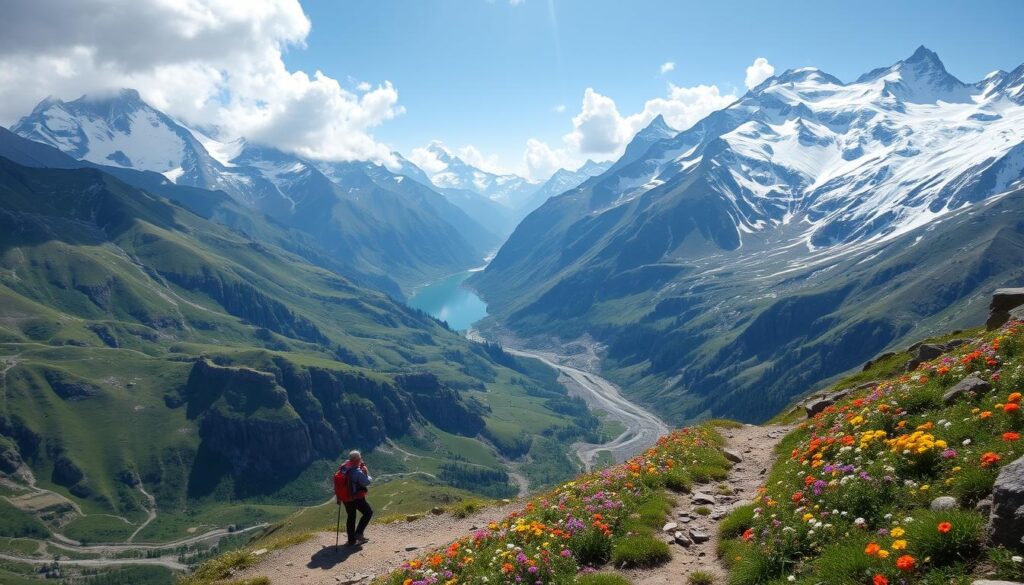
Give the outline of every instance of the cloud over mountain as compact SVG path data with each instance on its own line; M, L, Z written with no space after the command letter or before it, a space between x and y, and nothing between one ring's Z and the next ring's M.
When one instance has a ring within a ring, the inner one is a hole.
M281 57L287 48L303 46L311 25L297 0L254 0L243 3L221 0L202 2L166 2L158 0L84 0L70 4L56 0L41 0L7 6L0 27L0 123L10 125L45 94L68 98L87 93L96 95L126 87L137 88L149 103L193 125L219 129L227 135L242 135L314 158L387 160L391 150L374 139L371 129L402 113L397 89L387 81L348 88L321 72L290 71Z

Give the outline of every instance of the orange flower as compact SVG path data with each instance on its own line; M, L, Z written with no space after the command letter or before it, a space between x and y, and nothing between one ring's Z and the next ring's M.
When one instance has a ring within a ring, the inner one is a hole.
M1020 439L1020 433L1014 432L1003 432L1002 437L1003 441L1012 442L1016 441Z
M1003 407L1004 412L1009 413L1016 413L1020 412L1020 405L1017 403L1006 403Z
M1001 460L1001 457L997 454L993 452L985 452L981 457L981 467L988 467L992 465Z
M513 572L514 570L514 566L510 563L507 562L502 565L501 570L503 573L508 574Z
M742 536L742 540L746 542L746 541L750 541L753 538L754 532L752 528L748 528L743 532Z
M875 556L879 551L881 547L876 543L872 542L867 545L864 551L866 555L871 556Z
M993 414L989 411L984 411L980 413L979 418L983 420L989 418Z
M949 532L952 528L952 524L947 521L943 521L938 524L937 529L939 533L945 534Z
M879 574L875 574L873 578L873 585L889 585L889 580L883 575Z
M1020 403L1022 399L1022 392L1013 392L1007 397L1007 402L1012 403Z
M914 557L910 555L903 555L897 559L896 563L896 567L900 570L906 572L912 571L916 566L916 561Z
M791 497L792 502L796 503L800 502L803 498L803 493L799 491L794 493Z

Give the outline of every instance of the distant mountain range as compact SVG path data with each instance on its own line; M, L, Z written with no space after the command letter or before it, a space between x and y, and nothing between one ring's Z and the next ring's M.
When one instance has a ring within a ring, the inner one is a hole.
M340 262L324 248L341 235L299 231L294 225L336 227L304 214L316 208L358 224L350 229L359 234L371 208L392 232L408 218L420 219L440 196L406 178L367 164L323 165L323 170L272 151L241 143L224 169L241 169L275 187L266 197L286 198L292 210L287 223L256 209L261 200L174 183L164 172L95 164L0 129L0 453L0 468L11 494L47 494L54 503L44 510L5 509L76 540L124 542L157 506L162 524L138 533L148 542L183 532L198 508L211 524L250 523L281 517L238 502L280 503L285 510L322 502L323 484L345 449L406 441L432 456L409 460L381 453L374 464L399 475L421 473L433 480L416 483L417 496L428 500L456 485L494 496L515 494L501 457L545 456L542 473L525 472L540 484L576 471L566 452L574 437L593 437L599 423L581 400L570 398L544 365L511 357L498 347L470 342L431 317L331 269ZM136 108L132 132L120 133L116 107L102 136L118 140L115 152L90 139L87 153L122 152L131 135L174 128ZM133 148L131 156L151 167L199 168L155 150ZM48 129L69 128L40 113ZM382 199L364 209L361 199ZM188 134L169 135L188 143Z
M523 218L541 205L549 198L577 186L587 179L602 173L611 166L611 161L599 163L588 160L576 170L559 169L545 182L534 182L513 174L499 175L482 170L467 163L439 143L433 142L426 148L445 168L430 175L404 158L400 158L400 167L397 171L438 190L469 215L496 233L506 237Z
M611 169L548 201L519 225L486 270L469 281L485 295L496 321L522 335L572 337L587 332L609 345L606 367L638 397L681 421L711 414L763 421L794 397L908 337L979 321L988 294L997 286L1016 283L1024 276L1024 209L1020 206L1024 172L1024 65L1011 72L996 71L975 83L963 83L948 73L936 54L922 46L911 57L847 83L814 68L793 69L768 79L728 107L677 133L657 119L637 136Z
M297 232L327 255L338 260L350 275L401 297L400 289L481 264L482 258L499 243L498 236L478 224L440 194L381 166L364 162L340 163L306 160L270 147L252 144L242 139L227 143L219 142L196 129L189 128L145 103L134 90L125 90L114 96L95 99L86 96L67 103L53 98L45 100L11 129L17 135L55 147L75 158L107 166L157 172L174 184L224 192L242 205L265 214Z

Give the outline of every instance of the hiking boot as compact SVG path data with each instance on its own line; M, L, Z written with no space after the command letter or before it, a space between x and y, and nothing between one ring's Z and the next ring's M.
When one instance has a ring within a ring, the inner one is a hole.
M348 540L345 545L345 546L349 547L353 547L358 546L359 542L357 539L351 539L353 540Z
M364 544L370 541L369 540L368 538L362 535L360 535L355 538L355 543L358 545Z

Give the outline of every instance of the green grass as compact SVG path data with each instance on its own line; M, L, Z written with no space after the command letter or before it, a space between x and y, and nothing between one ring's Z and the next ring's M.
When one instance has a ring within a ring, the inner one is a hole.
M34 516L16 507L5 499L0 498L0 534L9 537L47 538L50 534L49 529Z
M671 552L667 543L651 535L635 535L625 537L616 542L611 552L611 561L614 566L630 568L646 568L659 565L671 559Z
M610 573L594 572L596 573L583 574L579 575L575 581L576 585L630 585L630 581L621 575Z
M689 585L712 585L716 580L714 574L700 570L690 573L688 580Z

